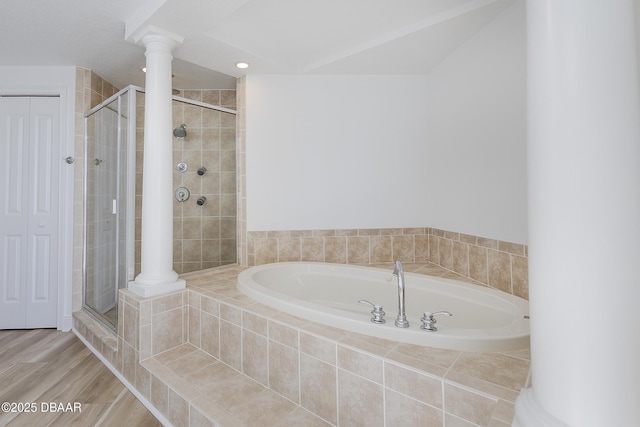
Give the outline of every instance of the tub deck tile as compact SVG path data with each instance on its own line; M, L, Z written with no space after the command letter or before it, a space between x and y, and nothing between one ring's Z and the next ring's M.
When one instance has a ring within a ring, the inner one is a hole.
M417 370L423 372L440 377L444 377L447 371L447 368L433 364L423 360L414 358L400 353L392 352L388 354L387 358L392 361L401 365L409 367Z
M486 353L464 352L456 361L449 371L451 374L455 373L477 378L515 391L521 390L525 385L528 375L530 364L528 361L512 357L499 353Z
M312 360L319 362L327 359L319 349L309 343L319 341L333 344L329 365L337 370L336 354L339 347L360 352L384 361L389 374L394 374L394 367L421 375L425 381L442 382L442 396L437 399L430 395L426 403L422 398L416 399L415 393L382 387L390 397L397 397L399 408L411 401L419 419L417 426L425 417L432 418L436 426L442 422L464 425L496 426L509 423L513 415L513 406L521 387L525 387L530 374L530 351L526 349L506 352L469 352L432 348L378 339L330 327L295 317L256 302L240 293L236 287L237 275L246 268L236 267L219 272L213 271L186 276L188 289L232 306L274 326L283 325L295 331L297 346L287 340L286 345L299 349L301 358L308 359L307 352L311 352ZM214 425L224 427L251 426L252 409L258 410L261 416L269 416L268 425L279 426L291 425L322 426L334 425L337 421L332 414L327 422L300 406L206 353L211 362L195 372L189 370L182 382L175 379L182 373L178 360L167 352L143 362L153 375L160 375L168 384L183 387L187 383L191 391L182 389L182 393L190 396L194 412L208 417ZM465 281L469 280L432 263L406 263L405 271ZM190 355L202 363L200 354L196 357L186 348L179 348L174 353L186 359ZM406 415L404 410L399 412L390 406L387 410L388 422L400 413ZM385 263L375 267L391 269L392 265ZM364 373L354 370L360 381ZM269 333L268 339L280 342ZM437 412L446 407L447 412Z
M507 402L515 403L515 400L519 394L519 390L517 391L506 388L488 381L483 380L476 377L455 372L449 372L444 377L449 383L456 384L476 390L481 393L488 395L494 396L495 398L502 399Z

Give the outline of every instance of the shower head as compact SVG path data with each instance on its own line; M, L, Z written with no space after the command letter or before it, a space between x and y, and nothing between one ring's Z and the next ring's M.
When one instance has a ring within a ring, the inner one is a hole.
M173 130L173 133L174 137L178 138L182 138L186 137L187 132L186 131L186 124L181 124L181 125Z

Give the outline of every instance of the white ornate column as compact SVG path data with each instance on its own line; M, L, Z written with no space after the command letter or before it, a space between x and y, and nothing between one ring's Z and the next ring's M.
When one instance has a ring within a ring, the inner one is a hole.
M142 199L141 246L141 272L129 285L129 289L142 296L149 297L183 289L185 284L173 269L173 235L172 128L172 50L183 39L151 27L140 33L136 40L142 42L146 49L145 115Z
M577 427L630 426L640 423L640 134L640 117L637 56L633 0L528 0L527 5L528 57L529 275L531 326L532 388L523 391L517 400L514 427L568 426Z

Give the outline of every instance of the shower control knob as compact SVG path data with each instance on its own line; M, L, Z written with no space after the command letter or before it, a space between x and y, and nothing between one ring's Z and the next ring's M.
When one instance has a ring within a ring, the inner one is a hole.
M175 197L178 202L183 202L189 199L190 195L190 193L188 189L184 187L178 187L175 191Z
M202 196L203 197L198 198L197 203L198 206L203 206L206 202L206 197Z
M197 170L197 174L200 176L203 176L205 174L206 170L206 168L205 167L201 167Z

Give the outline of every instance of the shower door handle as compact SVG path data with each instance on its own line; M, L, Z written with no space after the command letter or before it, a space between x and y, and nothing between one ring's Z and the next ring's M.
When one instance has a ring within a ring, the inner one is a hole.
M65 162L70 165L74 163L75 160L74 157L70 156L68 156L63 160L67 161Z

